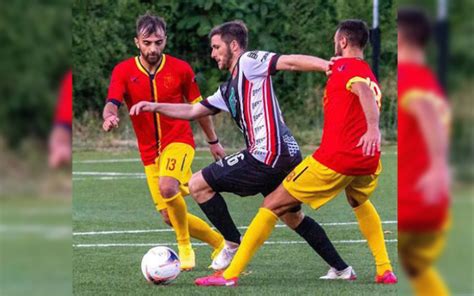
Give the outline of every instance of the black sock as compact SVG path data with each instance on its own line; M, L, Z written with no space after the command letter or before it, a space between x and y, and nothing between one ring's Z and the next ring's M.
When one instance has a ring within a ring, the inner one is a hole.
M199 205L202 210L206 215L211 222L223 236L225 240L240 244L240 239L241 235L234 223L231 217L226 204L223 198L219 193L215 193L215 195L209 200Z
M305 216L301 223L295 228L295 231L308 242L308 243L329 265L339 271L343 270L349 266L343 261L343 260L338 253L329 239L325 231L316 221L309 217Z

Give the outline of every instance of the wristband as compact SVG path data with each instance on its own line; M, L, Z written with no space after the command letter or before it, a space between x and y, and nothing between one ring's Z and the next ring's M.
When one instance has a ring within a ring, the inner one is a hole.
M217 138L216 140L212 141L208 141L209 146L210 145L213 145L219 143L219 139Z

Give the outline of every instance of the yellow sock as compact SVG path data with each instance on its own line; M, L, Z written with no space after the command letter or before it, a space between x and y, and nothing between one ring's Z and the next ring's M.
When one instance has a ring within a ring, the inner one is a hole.
M375 261L377 275L382 275L387 270L392 271L392 267L388 256L384 239L384 236L380 218L375 208L370 201L366 201L366 202L353 209L354 210L361 232L366 239Z
M255 253L258 249L270 235L276 224L278 217L271 211L265 208L260 208L257 214L252 221L244 235L238 250L230 265L223 274L223 277L227 279L238 277L248 264Z
M187 208L186 204L183 197L181 193L177 193L176 195L168 199L164 199L167 205L168 216L175 232L178 245L181 246L190 245L190 238L188 225Z
M410 280L415 291L415 296L446 296L450 294L443 280L436 269L433 267L429 267L422 273Z
M206 243L210 245L213 249L217 249L220 246L224 239L222 235L216 231L215 231L204 221L198 217L189 213L187 215L190 236Z

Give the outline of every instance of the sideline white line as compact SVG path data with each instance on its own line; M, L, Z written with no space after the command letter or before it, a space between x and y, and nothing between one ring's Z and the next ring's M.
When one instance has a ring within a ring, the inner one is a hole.
M73 248L96 248L117 247L149 247L161 245L168 245L166 246L172 245L176 247L177 243L164 242L166 243L119 243L97 244L73 244ZM307 244L307 241L266 241L263 245L279 245L300 244ZM336 240L331 243L338 244L347 244L362 243L366 243L366 240ZM207 246L207 243L193 243L193 246ZM389 240L385 240L386 243L395 243L399 240L395 239L391 239Z
M120 230L100 231L78 232L73 232L73 236L99 235L116 234L136 234L145 233L168 232L173 232L173 229L169 228L164 229L155 229L133 230ZM335 226L354 225L358 225L358 222L333 222L329 223L320 223L320 225L325 226ZM397 221L383 221L382 224L397 224ZM277 224L276 227L279 228L283 228L287 226L283 224ZM247 229L249 226L239 226L238 229Z

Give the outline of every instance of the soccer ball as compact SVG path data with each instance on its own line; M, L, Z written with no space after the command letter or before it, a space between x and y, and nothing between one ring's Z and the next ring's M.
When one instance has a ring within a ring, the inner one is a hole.
M141 264L141 269L144 276L147 281L157 285L164 285L168 284L172 281L177 278L180 273L180 263L178 255L171 249L167 247L163 246L158 246L152 248L143 256Z

